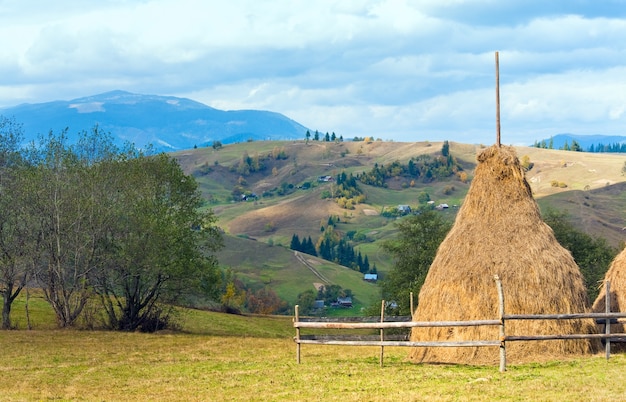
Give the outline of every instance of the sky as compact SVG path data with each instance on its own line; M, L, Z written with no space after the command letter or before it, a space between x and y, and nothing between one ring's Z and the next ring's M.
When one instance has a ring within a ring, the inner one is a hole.
M222 110L258 109L281 113L315 131L333 132L346 138L369 137L398 141L453 141L488 145L496 142L495 52L499 54L501 132L502 144L527 145L560 133L626 135L626 0L227 0L0 0L0 107L79 98L118 89L137 93L186 97Z

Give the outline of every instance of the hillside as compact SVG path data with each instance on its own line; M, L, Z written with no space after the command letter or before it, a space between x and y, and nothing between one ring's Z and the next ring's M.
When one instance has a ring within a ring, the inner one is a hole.
M412 188L406 179L399 177L388 180L386 189L359 184L368 199L351 210L343 209L330 199L322 199L323 192L332 190L334 182L319 182L318 177L327 175L334 176L342 172L354 174L369 171L376 165L386 165L398 161L405 163L413 156L441 154L442 143L348 142L263 141L227 145L220 149L200 148L173 153L185 171L194 175L227 236L227 247L220 255L220 262L240 273L250 283L263 283L277 289L282 297L290 301L303 289L313 285L316 279L288 248L294 232L301 238L310 236L315 244L330 216L340 217L335 229L343 233L351 231L360 234L361 241L354 242L355 249L364 253L383 277L393 263L380 247L381 242L395 236L395 219L383 217L381 212L401 204L418 205L417 196L425 191L436 204L446 203L451 207L441 212L454 220L457 205L461 204L469 186L455 178L427 183L416 182ZM626 177L621 174L626 158L623 154L596 154L523 147L517 147L518 157L527 157L533 165L526 175L540 207L567 211L578 228L592 235L602 237L616 247L623 241L626 222ZM471 181L477 153L484 147L450 142L450 154L460 162ZM262 161L263 169L245 175L237 171L244 154ZM238 186L258 196L247 201L233 201L233 189ZM357 272L317 259L328 270L350 271L359 284L361 276ZM284 150L285 159L269 158L278 150ZM341 287L354 289L356 285L351 281ZM370 299L379 297L377 288L372 287L374 294Z

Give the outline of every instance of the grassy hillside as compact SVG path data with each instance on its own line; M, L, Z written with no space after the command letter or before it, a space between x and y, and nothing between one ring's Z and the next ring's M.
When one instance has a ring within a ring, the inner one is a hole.
M225 248L217 255L222 266L230 267L238 273L238 277L253 289L269 286L283 299L293 305L296 301L298 294L321 285L335 284L352 291L354 295L354 307L350 313L354 314L362 307L366 307L380 300L380 289L375 285L364 281L362 275L355 271L319 258L295 252L285 247L276 245L272 246L262 242L229 236L225 236Z
M416 181L413 188L404 177L389 180L387 189L359 184L368 198L352 210L341 209L333 200L322 199L322 193L333 189L333 183L318 182L317 177L325 175L335 176L343 171L355 174L371 170L375 164L386 165L396 161L406 163L412 156L441 154L442 142L399 143L395 142L351 142L335 143L294 141L278 142L233 143L220 149L206 148L183 151L174 154L186 172L195 176L211 207L219 218L219 224L228 235L225 249L219 255L221 263L240 273L244 281L253 286L270 286L291 303L298 294L316 283L315 275L300 263L287 248L294 232L302 239L310 236L315 244L321 233L320 229L331 215L341 218L336 229L343 233L353 231L364 236L365 240L355 243L355 249L368 256L371 267L374 263L383 277L394 262L382 251L381 243L396 236L395 219L385 218L380 213L400 204L417 206L420 193L426 192L436 204L461 205L470 185L454 178L426 183ZM602 237L617 248L624 239L626 220L626 178L622 173L626 156L618 154L595 154L522 147L516 147L518 157L527 159L533 166L525 175L542 210L550 208L569 212L574 226L592 235ZM380 295L377 287L362 283L359 274L316 258L315 264L333 280L341 280L340 286L352 289L361 303L377 302ZM476 162L476 156L485 146L450 143L450 152L462 166L471 179ZM262 170L245 175L238 172L237 168L243 155L259 158L264 166ZM234 186L240 186L260 196L256 201L233 202L232 194ZM287 157L279 160L268 157L281 149ZM453 220L457 209L453 207L443 212ZM277 195L280 188L285 189L285 195ZM311 188L297 188L307 182Z

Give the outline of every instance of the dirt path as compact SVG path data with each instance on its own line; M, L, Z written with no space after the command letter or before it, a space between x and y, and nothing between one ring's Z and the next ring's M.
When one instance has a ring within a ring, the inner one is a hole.
M320 279L323 283L327 284L331 284L331 281L329 280L322 274L312 265L308 262L304 256L297 251L294 251L294 254L297 260L311 270L314 275Z

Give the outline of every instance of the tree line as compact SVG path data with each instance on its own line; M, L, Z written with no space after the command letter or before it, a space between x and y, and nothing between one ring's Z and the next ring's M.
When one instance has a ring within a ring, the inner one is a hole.
M405 164L395 161L387 165L378 165L377 162L370 171L361 173L357 177L362 183L378 187L387 187L386 181L391 178L398 177L405 177L411 180L419 180L424 183L428 183L436 180L458 175L463 181L467 179L467 174L462 175L463 169L456 159L450 154L448 141L444 141L440 156L433 156L425 154L412 158Z
M330 216L327 225L321 227L322 233L314 246L310 236L301 240L297 234L293 234L290 245L290 249L325 259L363 273L377 273L377 267L371 266L367 255L363 255L360 251L356 251L351 243L355 235L354 231L349 232L344 235L335 230L335 223L338 221L339 217Z
M602 153L626 153L626 142L617 142L606 144L601 142L589 145L586 150L574 139L570 145L567 140L561 147L557 149L562 150L579 152ZM547 149L555 149L553 140L551 137L549 140L535 141L532 147Z
M67 129L59 133L52 132L23 147L22 127L14 120L0 117L0 291L3 299L2 328L11 329L11 304L26 286L41 287L45 299L53 309L59 327L76 326L89 303L98 306L98 325L117 330L156 330L169 323L171 303L183 300L192 293L215 299L218 295L219 271L214 253L222 246L221 234L215 224L216 218L212 211L202 209L203 201L194 178L185 174L176 161L165 154L155 154L149 149L141 151L129 145L120 148L114 145L111 135L95 127L89 132L82 132L74 145L68 144Z

